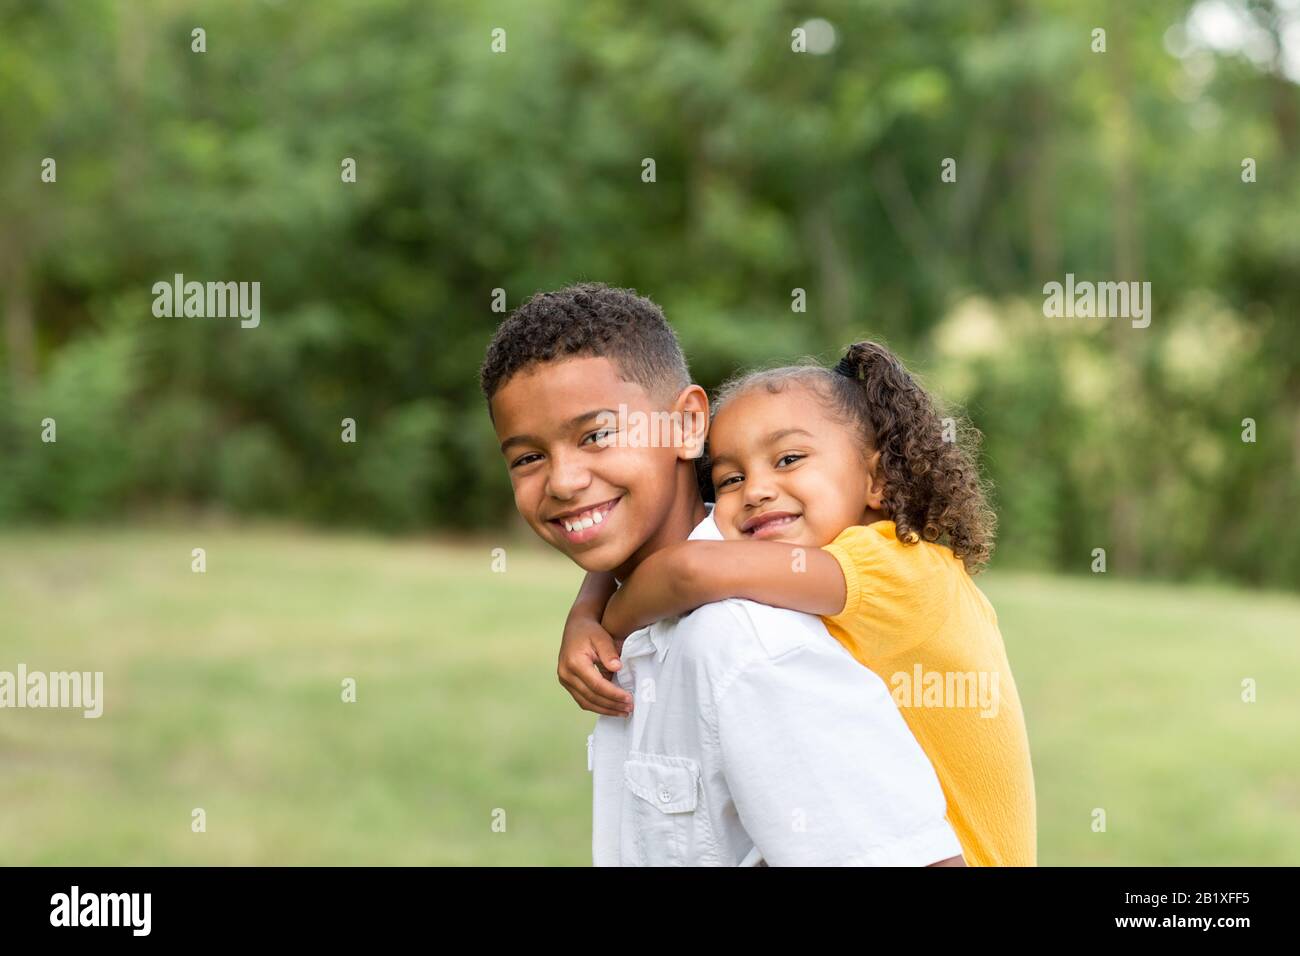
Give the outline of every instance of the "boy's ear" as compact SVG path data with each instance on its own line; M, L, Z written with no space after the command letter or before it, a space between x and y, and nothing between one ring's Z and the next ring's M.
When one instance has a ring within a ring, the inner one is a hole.
M866 504L868 508L877 511L882 510L885 485L882 470L880 466L881 452L878 450L873 452L867 460L868 483Z
M681 441L677 451L679 458L686 460L698 459L703 453L709 425L709 405L706 392L698 385L693 384L682 390L675 401L672 409L676 421L680 422Z

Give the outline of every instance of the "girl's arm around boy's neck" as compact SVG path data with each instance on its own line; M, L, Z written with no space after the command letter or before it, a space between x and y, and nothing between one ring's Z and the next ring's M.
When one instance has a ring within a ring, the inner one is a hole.
M730 598L739 598L818 615L837 615L844 607L847 591L844 575L836 558L820 548L773 541L687 541L668 546L647 557L607 604L601 625L619 641L636 630L664 618L679 615L703 605Z

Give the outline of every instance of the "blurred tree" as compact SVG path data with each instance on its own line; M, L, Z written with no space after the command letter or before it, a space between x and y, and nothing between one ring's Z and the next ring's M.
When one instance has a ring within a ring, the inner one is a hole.
M510 512L508 486L476 388L476 368L496 322L492 290L504 288L509 308L537 290L589 278L637 288L665 305L702 383L712 386L738 368L835 352L863 336L887 339L982 428L1002 519L1001 561L1086 569L1092 547L1107 547L1115 568L1291 585L1300 579L1300 542L1283 518L1300 503L1300 298L1300 51L1293 50L1300 10L1269 0L1190 2L893 0L873 5L827 0L813 24L795 3L760 0L737 9L702 2L374 0L365 4L191 3L174 0L0 0L0 304L5 332L0 370L0 520L95 518L172 503L399 529L500 524ZM1041 287L1064 276L1151 281L1153 325L1045 319ZM251 331L225 319L154 319L150 287L181 272L187 279L261 282L263 323ZM58 446L39 442L39 420L58 412ZM790 48L795 27L815 38L809 53ZM57 183L40 182L44 157L58 160ZM1257 442L1241 442L1242 418L1257 419ZM357 421L357 443L340 441L341 419ZM1258 182L1242 182L1243 158L1256 160ZM207 52L191 51L194 27L206 29ZM643 159L656 160L656 182L641 181ZM506 52L493 52L492 29L506 30ZM805 290L807 311L792 311L793 289Z

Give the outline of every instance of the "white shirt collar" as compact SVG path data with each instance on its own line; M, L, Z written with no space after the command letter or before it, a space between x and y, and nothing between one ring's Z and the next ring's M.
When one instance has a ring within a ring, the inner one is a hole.
M705 517L692 531L688 536L688 540L723 540L723 537L714 520L714 503L705 503L707 513Z

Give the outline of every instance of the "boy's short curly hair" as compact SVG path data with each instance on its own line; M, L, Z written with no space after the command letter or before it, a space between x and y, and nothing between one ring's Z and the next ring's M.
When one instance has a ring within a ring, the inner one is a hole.
M538 364L582 356L607 357L616 363L624 379L640 384L651 396L674 397L690 384L689 370L681 346L658 305L630 289L611 288L601 283L582 283L555 291L538 293L515 310L498 328L489 345L480 372L480 385L487 402L515 375Z

